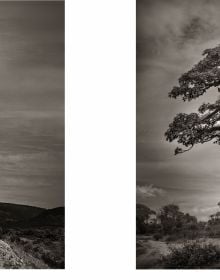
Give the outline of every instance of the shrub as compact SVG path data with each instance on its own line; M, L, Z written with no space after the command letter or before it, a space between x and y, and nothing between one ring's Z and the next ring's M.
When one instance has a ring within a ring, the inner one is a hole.
M15 242L17 241L17 237L15 235L11 235L9 238L10 241L14 243Z
M24 245L24 251L27 252L28 252L33 249L32 243L33 242L29 241L25 243L27 244Z
M50 246L54 243L50 240L47 239L44 241L44 245L49 246Z
M33 244L37 244L41 243L41 241L38 237L37 239L33 240Z
M23 231L23 234L26 235L31 236L29 235L34 235L35 231L34 233L34 230L30 229L27 229Z
M56 261L54 255L53 256L52 252L48 251L46 251L42 254L42 258L45 263L51 267L54 268L56 267Z
M160 240L163 236L161 233L155 233L153 236L156 241Z
M36 252L40 251L39 250L39 249L38 245L34 245L33 247L33 251Z
M163 238L164 243L165 242L170 242L175 241L180 237L178 237L175 235L168 235L164 237Z
M193 241L195 242L186 242L183 246L179 248L175 247L171 248L171 253L168 255L163 257L162 260L163 266L166 268L183 268L187 269L192 268L205 268L216 263L220 261L220 251L219 247L216 246L211 244L204 244L206 243L201 244L197 241Z

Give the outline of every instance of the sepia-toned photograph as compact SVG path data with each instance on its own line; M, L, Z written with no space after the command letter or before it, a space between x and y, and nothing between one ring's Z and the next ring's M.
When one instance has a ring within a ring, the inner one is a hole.
M64 198L64 1L0 1L0 269L65 269L64 244L64 215L65 211Z
M136 104L136 146L137 150L136 159L136 269L220 269L220 177L219 173L220 161L220 53L220 1L214 0L197 0L193 1L169 0L136 0L136 52L137 56L136 67L137 95Z

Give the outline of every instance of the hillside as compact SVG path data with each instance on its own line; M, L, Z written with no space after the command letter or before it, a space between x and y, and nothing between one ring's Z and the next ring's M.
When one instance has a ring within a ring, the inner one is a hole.
M8 203L0 203L0 268L64 268L65 264L64 255L65 248L64 247L64 223L65 207L59 207L52 209L46 209L42 208Z
M64 207L57 207L59 208L50 209L40 212L40 214L34 217L28 221L29 225L32 226L64 226L64 214L65 210Z
M65 207L59 207L51 209L47 209L38 207L29 206L16 204L4 203L0 203L0 227L24 227L55 226L59 226L64 227L64 217Z
M37 207L22 205L8 203L4 203L0 202L0 226L3 225L9 224L20 221L29 220L37 216L45 210L45 209L38 207Z

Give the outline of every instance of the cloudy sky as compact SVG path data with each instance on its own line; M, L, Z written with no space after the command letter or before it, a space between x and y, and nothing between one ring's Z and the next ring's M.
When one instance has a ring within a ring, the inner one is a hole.
M181 209L195 215L200 219L205 220L210 214L214 213L219 209L216 205L220 200L220 147L210 143L198 146L189 152L174 157L175 143L169 143L165 141L164 133L175 115L180 112L195 112L203 102L214 102L218 96L217 89L212 89L202 97L190 102L184 102L180 99L168 99L168 93L177 83L179 77L202 58L203 49L214 47L220 44L220 1L210 0L166 0L137 0L137 201L156 209L168 203L177 203Z
M39 1L20 2L0 1L0 8L0 201L40 206L49 208L64 205L64 200L64 7L63 2Z

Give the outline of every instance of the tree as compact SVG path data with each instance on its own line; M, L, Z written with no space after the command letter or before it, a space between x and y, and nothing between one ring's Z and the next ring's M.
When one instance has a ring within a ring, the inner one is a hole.
M137 234L142 234L147 233L148 230L149 232L149 227L147 223L146 223L151 215L156 215L156 212L152 210L148 207L142 204L137 204L136 207L136 230Z
M218 211L214 214L210 215L210 220L208 221L210 225L211 224L219 224L220 222L220 211ZM220 202L219 202L217 204L220 208Z
M178 206L173 204L169 204L161 208L158 217L160 220L162 228L164 234L170 234L174 232L177 228L181 228L182 224L182 218L184 214L183 213L179 211L179 207Z
M198 227L198 225L196 217L192 216L187 213L186 214L180 211L179 206L173 204L169 204L161 208L158 217L160 220L163 234L175 234L181 232L183 233L190 230L194 230L195 231Z
M193 148L197 144L202 144L206 142L212 141L216 144L220 144L220 99L217 99L215 103L211 104L209 103L205 103L200 106L197 113L189 113L191 114L181 113L177 114L172 123L170 124L168 129L165 134L167 141L171 142L175 140L186 147L184 149L179 147L175 148L175 154L183 153ZM182 97L183 101L190 101L197 98L205 93L209 89L213 87L220 87L220 45L211 49L207 49L203 52L204 58L189 71L181 76L179 79L179 86L175 86L169 94L169 97L173 98ZM218 88L218 92L220 92L220 88Z

